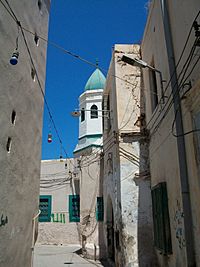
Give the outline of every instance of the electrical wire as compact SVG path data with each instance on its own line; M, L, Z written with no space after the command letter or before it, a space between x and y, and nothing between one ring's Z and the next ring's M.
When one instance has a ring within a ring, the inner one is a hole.
M110 146L106 147L107 148L103 150L103 153L105 153L111 149L115 144L116 146L116 142L114 141L113 141L108 145ZM82 167L86 167L91 165L95 162L99 162L99 159L98 159L94 161L83 162L85 163L80 166ZM100 157L101 159L101 156Z
M169 138L171 137L172 133L172 129L170 129L170 130L166 136L162 141L150 154L150 163L152 160L153 156L158 150L168 139ZM185 135L191 134L189 133L194 133L200 130L198 129L194 129L196 130L192 130L185 133L188 133ZM189 112L187 109L183 115L183 117Z
M185 75L188 70L190 64L195 51L194 48L197 41L197 38L194 43L188 57L179 75L179 78L182 73L184 68L185 70L182 76L181 81L176 91L174 92L173 96L169 103L169 100L170 98L170 96L165 104L165 107L168 103L168 107L167 108L162 115L161 119L159 121L156 125L155 128L154 126L158 118L161 114L160 112L157 117L157 118L154 122L149 129L150 131L154 128L154 129L153 132L151 132L151 135L155 134L155 133L162 122L164 118L168 113L171 108L173 103L174 103L175 99L179 94L180 90L181 90L182 86L192 73L198 62L200 58L200 56L199 56L189 73L185 79L186 80L183 80ZM177 81L174 87L176 86L178 81ZM172 92L171 95L172 97ZM192 54L191 52L192 50Z
M40 184L43 185L55 185L66 182L66 181L70 181L71 179L71 177L63 177L63 178L51 180L52 179L46 179L40 180Z
M54 180L48 179L47 179L40 181L40 184L43 185L55 185L59 184L64 183L71 180L71 177L65 177L63 178Z
M189 77L193 71L197 64L200 59L200 56L199 56L192 68L191 70L183 82L183 85ZM159 122L159 124L157 124L153 132L154 134L155 132L161 123L163 121ZM165 117L166 115L169 111L173 103L173 100L170 104L170 105L166 113L165 112ZM182 83L179 87L178 92L179 92L182 87ZM180 103L178 107L179 107L180 110Z
M121 150L119 150L121 155L123 155L132 162L139 167L139 163L135 158L130 156Z
M91 66L97 68L97 64L90 61L70 51L66 49L54 42L50 41L46 38L42 37L42 36L37 34L37 37L45 42L50 45L63 52L64 53L69 55ZM108 74L107 75L108 69L103 68L98 66L98 70L99 69L106 74L108 77L111 76L118 79L123 81L133 86L134 87L135 85L127 80L120 77L116 75L112 74ZM0 0L0 2L5 8L9 14L18 25L18 23L19 21L12 15L3 3L2 0ZM32 30L25 28L22 24L20 27L25 31L29 33L34 36L35 36L35 33L31 31ZM152 90L150 90L151 92L151 94L157 94ZM149 93L149 90L143 89L144 90L148 91Z
M36 72L36 77L43 96L47 107L50 118L52 122L58 138L63 150L67 157L67 154L62 144L62 140L61 139L54 121L52 115L45 97L44 94L39 78L36 70L34 64L25 36L23 30L35 35L35 34L21 26L21 25L18 20L11 8L10 8L11 12L9 12L9 11L3 3L2 0L0 0L0 1L12 18L16 20L17 23L20 27L24 40L26 46L31 60L32 65L33 65ZM84 61L84 62L96 67L96 64L94 64L66 50L59 46L54 43L50 42L44 38L41 37L41 36L37 36L41 39L62 50L68 54L81 60ZM181 54L177 64L176 65L174 72L170 78L170 79L167 86L166 87L164 92L166 92L171 80L172 79L181 60L187 45L190 36L192 31L192 27L191 27ZM198 58L190 73L187 77L191 74L194 69L194 68L199 60L199 58ZM195 131L199 131L198 128L197 130L193 130L188 132L182 135L185 135ZM185 69L184 75L183 73L182 78L183 79L185 72L186 74L187 68L186 66ZM195 20L198 18L200 11L199 11L195 19ZM10 7L10 6L7 0L5 0L9 7ZM191 59L190 60L188 63L188 67L189 66ZM126 82L131 83L125 80L123 80ZM115 76L113 77L120 78L116 76ZM166 112L165 115L163 116L166 116ZM184 68L182 69L183 71L184 69ZM187 79L186 77L185 81ZM148 124L150 123L149 121Z
M48 41L46 38L39 36L38 36L39 38L48 43L49 43L57 48L62 50L68 54L85 62L95 67L96 67L96 64L93 63L87 60L86 60L79 56L67 50L53 42ZM177 63L176 68L177 68L181 60L188 43L189 39L190 36L192 31L193 25L194 24L192 24L182 51L179 59ZM12 13L12 15L9 11L5 6L2 1L3 0L0 0L0 1L6 9L11 16L15 21L16 23L20 22L17 20L17 18L13 12ZM35 36L35 33L25 28L21 25L20 27L24 30ZM176 69L175 69L173 74L168 83L165 89L165 91L168 87L172 78L175 73ZM196 16L193 22L197 19L200 13L200 11L199 11ZM8 5L12 11L12 10L7 0L5 0ZM117 78L121 78L114 75L110 75ZM130 82L126 80L122 79L122 80L126 82L130 83ZM106 72L108 71L101 68L99 68L103 70L101 71L106 71ZM133 86L134 84L131 83Z
M120 127L119 125L119 130L123 129L131 120L132 116L136 109L137 107L139 110L140 106L138 105L139 101L139 96L137 99L133 92L133 89L132 91L132 95L131 93L127 103L123 116L121 120ZM134 106L132 103L131 103L133 107L133 109L129 116L128 120L125 122L123 126L122 127L122 123L127 113L128 107L131 101L132 96L136 103ZM138 84L138 81L137 84L136 84L134 89L136 89Z
M200 14L200 10L199 10L192 23L188 34L184 45L180 56L173 72L165 88L164 93L164 95L169 87L171 81L175 74L180 63L183 56L188 43L190 38L190 36L192 32L194 22L196 21ZM146 126L147 128L151 122L154 118L156 114L157 113L154 113L149 121ZM161 98L158 104L158 105L161 104L161 100L162 100Z
M126 176L124 177L123 178L121 181L122 182L126 180L135 173L135 170L133 171Z
M173 93L173 88L177 85L179 77L180 77L184 69L185 69L187 72L187 70L189 66L189 65L186 63L191 62L191 51L193 51L194 53L193 47L194 49L194 45L193 45L190 51L188 58L187 57L186 61L183 66L182 70L180 72L178 78L177 76L177 80L173 87L171 92L163 108L164 111L165 107L167 107L167 108L164 112L164 114L161 113L161 112L157 114L157 116L155 120L149 129L148 126L149 125L151 120L152 120L152 117L151 119L147 124L146 127L151 131L156 123L159 117L162 115L161 119L160 120L162 123L162 120L166 115L170 109L173 103L175 98L178 94L179 90L177 89L174 93L174 96ZM186 70L185 67L187 64L187 66ZM181 86L179 84L179 86L178 88ZM153 117L156 113L154 113ZM184 77L183 75L182 78ZM172 96L172 100L171 98ZM169 103L169 105L167 104ZM167 106L168 105L168 108Z
M139 163L139 159L141 159L137 156L126 150L120 146L119 148L122 150L123 150L123 152L128 154L129 156L134 157Z
M23 31L23 30L26 31L35 36L35 35L36 34L22 26L12 9L9 4L7 0L5 0L7 4L10 9L10 12L7 8L3 3L2 0L0 0L0 1L4 7L11 16L15 21L20 28L22 33L25 44L31 60L31 62L34 68L36 75L37 80L47 108L48 113L59 141L62 149L66 155L67 158L68 156L64 147L60 136L55 123L46 98L39 79L38 74L35 67L31 54L30 50L27 43L25 35ZM73 53L54 43L49 41L41 36L38 35L39 38L43 40L66 53L82 61L95 67L96 69L96 64L94 64ZM116 78L120 79L127 83L133 85L135 89L137 85L119 77L115 75L110 75ZM101 68L98 69L101 69L103 71L108 71ZM122 128L125 127L124 125Z
M91 179L95 181L96 180L95 190L92 198L91 201L90 207L88 213L85 217L87 217L87 220L84 227L83 228L80 232L80 234L84 235L83 234L87 237L91 236L94 232L97 226L97 224L96 220L92 219L93 223L92 230L90 230L90 233L86 234L85 232L87 229L87 225L91 217L91 214L94 213L93 211L96 204L96 201L95 200L97 196L98 186L100 174L98 166L97 167L97 171L94 173L97 173L97 175L96 179L93 178L90 173L89 168L88 166L87 170L88 174Z
M113 142L112 139L117 137L114 137L116 136L110 135L105 138L103 140L99 145L101 146L105 146L104 147L110 144L110 142ZM95 156L99 155L98 153L102 151L103 147L98 147L94 149L88 156L89 158L94 155L97 155ZM84 162L84 159L83 160Z
M171 130L172 135L177 138L180 137L196 132L199 132L200 130L200 129L195 129L185 132L181 134L178 134L178 135L174 133L174 128L176 119L179 109L179 108L181 104L181 103L180 101L179 105L176 110L175 113L174 119L172 123ZM192 89L190 88L185 92L184 93L181 98L181 101L187 93Z
M121 152L120 151L120 156L121 156L127 160L134 165L138 167L140 166L136 163L136 162L131 160L131 159Z
M5 4L0 0L1 3L7 11L15 21L18 27L20 28L25 45L32 65L35 72L36 78L42 95L49 115L49 117L51 121L55 131L60 144L62 149L65 154L67 158L69 158L67 153L65 149L56 125L48 103L43 90L38 74L32 57L31 52L28 45L25 34L24 33L24 29L21 24L14 12L10 5L8 1L6 0L5 1L8 6L8 8L6 8ZM8 9L9 7L9 11Z
M55 176L53 175L58 176L64 174L66 174L66 170L64 171L55 172L51 173L48 173L44 175L45 174L41 174L41 177L48 176Z
M97 64L90 61L68 50L59 45L54 42L50 41L46 38L43 37L39 35L37 35L39 39L40 39L44 41L54 47L60 50L64 53L69 55L87 64L96 68L97 68ZM18 25L20 23L20 28L25 31L35 36L35 33L21 25L21 24L17 18L9 4L7 0L5 0L10 9L10 12L3 3L2 0L0 0L0 1L9 14ZM126 82L127 83L134 86L135 85L124 79L113 74L109 75L111 76ZM98 66L98 70L99 68L102 72L107 73L108 70Z

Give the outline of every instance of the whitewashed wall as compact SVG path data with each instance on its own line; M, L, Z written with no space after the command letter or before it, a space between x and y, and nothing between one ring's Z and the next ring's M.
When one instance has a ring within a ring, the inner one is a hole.
M99 115L97 119L91 119L91 115L90 111L85 111L85 121L81 122L81 116L79 119L79 138L80 138L86 135L97 134L102 134L102 112L98 112L98 116ZM97 89L99 90L88 90L83 93L80 97L79 99L80 103L79 105L80 111L83 107L86 110L90 110L92 105L95 104L98 108L98 110L102 110L102 98L103 90L101 89Z
M58 160L43 160L41 163L41 174L40 195L47 195L51 196L51 222L39 222L39 228L38 243L43 244L80 244L79 235L79 224L75 222L69 222L69 195L78 194L74 187L74 159L63 159L62 161ZM61 185L57 185L56 179L62 180Z
M17 33L17 25L1 4L0 11L0 48L1 52L0 69L0 129L0 192L1 196L0 207L0 215L1 219L0 228L0 266L8 267L31 266L32 243L33 229L33 218L38 212L39 181L40 177L41 142L42 130L43 104L43 98L38 84L37 79L33 80L31 76L31 63L21 32L19 36L19 51L20 55L18 64L14 66L9 63L10 58L15 49ZM39 11L38 1L33 0L27 1L9 1L10 5L23 27L42 36L48 36L49 1L43 1ZM44 91L46 64L46 43L39 40L39 45L37 46L34 41L34 36L29 33L24 32L41 84ZM9 154L6 147L9 136L12 142ZM15 122L12 123L11 117L14 110L16 114Z
M178 153L177 138L172 135L172 125L175 117L174 108L172 107L159 126L156 132L151 136L149 153L150 153L151 187L163 181L167 182L169 212L171 229L172 245L173 254L167 257L157 252L159 263L163 266L185 266L189 263L187 261L186 248L187 244L185 240L184 214L182 202L182 197L180 180L181 178L178 157ZM192 31L180 62L179 59L183 49L191 27L200 7L199 0L189 1L185 0L183 1L167 1L174 53L175 64L180 63L176 69L178 77L184 65L193 45L195 37L194 28ZM155 67L161 71L164 79L168 82L170 80L169 67L164 33L160 1L154 0L151 5L147 22L141 47L142 59L148 63L154 58ZM189 187L189 192L191 201L193 226L191 229L191 233L193 232L195 250L193 251L196 258L196 264L200 267L199 252L199 235L200 215L197 200L200 195L196 145L194 141L196 137L192 133L184 137L186 146L186 154L188 167ZM198 95L199 87L199 65L197 65L193 72L189 77L185 83L186 85L190 80L192 88L181 102L183 118L184 133L195 128L193 119L195 115L199 110L199 99ZM148 70L143 70L144 78L147 124L151 134L159 121L156 116L162 116L163 112L163 105L159 105L153 113L151 107L151 91ZM196 61L199 48L196 48L195 55L185 76L186 77ZM166 96L165 103L170 96L172 89L170 83L165 93ZM161 91L159 78L157 77L159 100ZM180 90L181 94L190 87L185 86L183 90ZM168 83L164 83L165 88ZM175 127L173 131L176 132Z
M141 48L137 45L115 45L111 62L107 78L106 87L104 94L104 109L106 106L108 94L110 99L111 119L111 128L108 127L108 121L104 118L104 197L105 217L104 236L108 248L107 235L107 229L109 222L109 213L111 212L110 201L111 199L114 216L114 228L115 266L144 266L155 263L154 259L152 233L151 202L150 196L149 179L145 180L144 176L141 173L148 170L148 151L145 146L141 149L141 140L140 127L135 124L143 111L143 100L141 97L142 84L141 86L141 74L140 69L124 63L121 59L123 55L140 58L139 50ZM117 233L119 233L119 243L117 246ZM148 244L146 239L144 235L148 236ZM134 181L137 177L141 178L136 181ZM141 215L146 211L146 216ZM139 224L141 229L138 234ZM145 230L145 235L140 234ZM113 75L119 78L113 78ZM147 201L148 205L143 202Z

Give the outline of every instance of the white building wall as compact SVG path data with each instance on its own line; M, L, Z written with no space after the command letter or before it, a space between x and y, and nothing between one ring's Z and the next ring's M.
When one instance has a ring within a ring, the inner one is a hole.
M80 111L83 107L86 111L85 112L85 121L81 122L81 116L79 119L79 138L80 138L86 135L97 134L102 134L102 112L98 112L98 118L96 119L91 119L91 117L90 110L92 105L95 104L98 108L98 110L102 110L102 96L103 92L102 88L97 90L89 90L85 91L80 97L79 99L80 103L79 106Z
M81 122L81 115L79 119L79 138L78 143L74 151L75 156L78 158L79 164L78 171L80 179L80 232L80 236L83 252L86 257L95 259L105 257L105 250L104 241L102 237L103 233L103 222L97 220L96 214L97 210L97 197L102 197L102 177L100 174L100 155L102 143L102 101L103 89L99 89L95 90L86 90L79 98L79 111L83 108L85 109L85 120ZM92 105L96 105L98 109L98 118L91 118L91 109Z
M103 222L97 220L97 197L102 197L102 177L100 171L100 156L101 148L94 148L88 156L84 156L80 157L80 194L81 198L80 205L80 211L81 215L80 222L80 232L82 241L82 245L85 250L85 254L89 257L96 258L101 258L105 257L105 250L104 241L102 237L103 235Z
M197 144L196 139L199 134L198 132L185 136L186 152L188 168L189 187L190 193L190 197L192 212L192 227L194 242L194 251L193 251L197 266L200 266L200 242L198 237L200 233L200 217L199 206L196 200L200 198L199 176L197 158ZM200 4L198 0L194 0L189 3L186 1L181 1L181 4L168 2L169 10L170 22L172 26L172 35L174 48L175 58L175 62L177 63L179 59L182 49L194 20L196 16L196 19L197 23L200 24L200 16L197 17L197 15L200 9ZM199 111L200 101L198 92L200 88L200 80L199 69L200 71L199 60L193 71L185 82L186 83L190 81L192 87L188 94L186 94L186 99L182 101L182 108L184 131L185 133L194 130L195 126L194 122L194 118ZM184 64L190 52L195 39L195 32L193 27L189 41L184 54L180 63L177 71L179 75ZM199 47L196 47L190 66L186 72L186 76L188 75L194 66L198 59L199 53ZM181 95L187 90L185 87L180 93ZM180 18L179 20L175 14L180 14Z
M98 111L98 118L95 118L91 119L91 113L89 112L87 112L87 122L88 120L87 129L87 133L88 135L95 134L102 134L102 112L100 111ZM88 99L88 103L86 105L86 109L90 110L93 104L95 104L98 108L98 110L102 110L102 94L101 97L99 99L93 100L92 98Z
M151 185L153 186L165 180L167 184L169 210L173 253L167 257L158 253L159 262L163 266L187 266L188 262L186 251L187 242L185 240L184 213L182 202L179 165L178 156L177 138L172 135L172 127L175 116L173 105L170 110L154 133L154 130L159 120L158 114L161 117L164 112L163 105L158 105L157 109L152 113L151 104L151 95L148 70L143 70L144 80L146 105L147 123L151 136L149 149L150 153ZM180 62L178 62L194 20L199 10L200 5L198 0L192 1L165 1L168 8L174 53L175 63L179 65L176 69L180 84L181 80L181 72L191 50L195 37L194 29L193 28ZM164 84L164 90L170 79L169 68L164 33L160 1L154 0L151 5L141 48L143 60L151 64L152 57L154 57L155 67L161 71L164 79L168 82ZM199 234L200 216L197 201L200 193L199 184L198 165L196 159L196 152L195 134L191 132L191 134L184 136L185 141L189 183L189 192L191 201L193 226L191 229L195 242L195 249L193 252L196 258L196 263L199 267L199 241L197 237ZM199 91L199 64L197 66L185 82L186 83L191 82L191 88L181 101L183 120L184 132L191 131L194 127L193 117L199 110L199 99L197 91ZM187 71L185 77L188 75L198 57L198 48L196 48L195 54ZM165 93L168 98L164 99L166 103L170 96L172 89L170 83ZM187 86L180 90L180 96L189 88ZM160 82L157 77L158 92L160 95ZM173 132L176 133L175 126ZM199 16L197 20L199 24Z
M16 66L10 65L9 61L11 56L15 49L17 33L17 25L13 19L1 4L0 13L0 47L1 51L0 72L0 112L1 116L0 123L0 144L1 148L0 153L0 192L1 196L0 207L0 214L1 218L0 229L0 266L8 267L31 266L32 245L34 244L33 235L33 217L37 215L38 211L39 180L40 174L41 140L42 132L43 98L37 80L33 81L31 74L31 63L21 32L19 36L19 61ZM12 9L24 28L43 36L48 36L48 31L49 1L43 1L40 11L37 1L32 0L30 1L9 1ZM38 47L34 41L34 36L29 33L24 32L41 84L43 91L45 82L46 44L40 40ZM12 141L11 148L9 154L6 147L9 136ZM14 110L16 113L16 119L13 124L11 120L11 115Z
M166 181L168 193L168 199L170 222L172 237L173 250L174 254L168 258L168 263L171 267L176 265L185 266L186 256L185 247L180 249L176 237L174 225L175 212L177 208L177 203L181 203L180 180L176 177L180 177L178 165L179 165L178 161L177 146L176 139L172 136L170 132L172 121L170 118L174 118L174 112L172 108L167 117L157 132L151 137L149 151L151 178L151 188L161 182ZM163 27L159 27L158 25L162 25L162 18L160 10L160 6L159 1L153 1L150 12L151 16L149 16L146 27L142 47L142 59L150 64L153 56L154 59L155 67L161 71L164 79L168 81L170 77L167 62L167 58L165 41ZM153 130L157 123L156 118L163 107L159 104L152 114L151 99L151 88L149 82L149 71L144 69L144 85L147 90L145 90L147 122L148 128ZM161 265L165 266L165 257L163 256L157 250L157 254ZM159 100L160 100L161 92L160 83L157 78ZM166 97L170 95L170 89L165 93ZM163 64L164 61L167 64ZM173 255L177 255L174 258ZM182 227L183 223L181 223Z
M96 218L97 197L102 196L100 170L100 149L95 149L91 155L81 157L77 159L50 160L42 160L41 166L40 196L51 196L52 201L51 212L51 222L39 222L39 233L37 242L40 244L80 244L82 245L84 256L91 258L99 258L100 255L105 257L105 251L100 250L100 246L102 247L103 242L101 237L102 235L102 222L98 222ZM69 195L73 195L76 194L80 196L80 222L70 222L69 217ZM61 184L57 185L58 178Z
M197 200L200 196L199 177L198 145L197 136L199 136L199 131L185 136L188 171L190 195L192 210L192 217L194 245L194 253L197 266L200 266L200 241L198 237L200 233L200 214L199 205ZM200 4L198 0L194 0L189 3L188 1L184 0L179 5L175 2L173 3L169 2L169 11L170 21L173 26L172 29L172 34L175 57L175 62L178 62L182 49L194 20L196 18L197 23L200 24L200 16L196 17L200 9ZM200 129L197 125L195 126L194 118L196 117L200 110L200 100L199 96L200 84L200 77L199 73L200 69L199 60L198 62L200 47L196 47L190 66L185 74L187 76L196 63L196 66L193 71L189 76L185 83L190 82L192 87L186 95L186 98L182 102L182 109L184 129L185 133L195 129ZM187 59L195 40L195 32L193 27L188 43L177 71L179 75L183 66ZM181 96L188 88L187 85L181 92ZM180 19L175 15L176 13L180 14Z
M41 173L40 194L41 196L50 195L52 200L51 213L51 222L39 222L39 228L38 243L43 244L80 244L79 235L79 227L78 223L69 221L69 195L79 194L79 189L77 193L77 188L74 187L76 183L74 180L75 178L78 183L78 177L75 177L74 172L74 159L65 159L61 161L59 160L43 160L41 163ZM58 185L58 178L61 183L62 184Z
M150 194L148 191L149 182L144 175L148 170L148 166L147 159L148 155L147 150L144 152L140 142L142 136L140 132L140 128L136 123L140 116L143 109L143 103L141 97L141 74L139 69L124 63L121 59L123 55L130 57L139 57L139 51L140 47L137 45L115 45L111 62L107 78L106 87L104 93L104 110L107 106L108 96L110 100L110 121L104 117L104 144L103 148L104 152L104 194L105 220L104 235L109 257L112 257L109 251L110 241L108 238L108 228L113 228L113 236L115 266L147 266L147 264L151 264L156 267L152 246L152 228ZM113 208L114 225L112 226L112 220L110 216ZM145 229L146 238L141 235L141 231ZM144 204L147 197L149 204ZM146 217L141 215L146 211ZM113 78L113 74L119 78ZM140 180L135 181L137 176ZM145 195L142 194L146 191ZM138 233L139 224L140 228Z

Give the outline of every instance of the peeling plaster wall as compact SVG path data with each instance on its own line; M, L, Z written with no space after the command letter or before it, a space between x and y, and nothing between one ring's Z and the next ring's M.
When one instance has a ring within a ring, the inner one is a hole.
M17 25L1 4L0 13L0 47L1 51L0 72L0 112L1 116L0 125L1 130L0 135L0 192L1 196L0 207L0 214L1 220L0 225L0 266L8 267L31 266L32 243L33 227L33 218L38 212L38 203L41 153L42 120L43 114L43 98L37 80L33 81L31 74L31 65L29 56L22 37L21 32L19 38L19 51L20 55L18 64L14 66L9 63L10 57L15 49L17 33ZM9 1L12 8L22 25L24 27L43 36L48 36L48 22L49 12L45 4L43 4L40 11L36 0L25 1L21 1ZM46 65L46 43L41 41L38 47L34 41L34 36L29 33L25 32L25 34L43 90L44 90ZM6 146L9 136L12 142L10 152L8 153ZM15 122L12 123L11 117L13 111L17 112Z
M109 95L111 115L110 122L104 118L104 197L105 209L107 209L107 217L105 212L105 216L104 237L108 248L109 244L107 237L108 214L113 207L114 217L114 236L115 258L115 266L144 266L155 263L152 245L152 230L151 207L150 191L148 174L146 182L144 173L147 174L148 170L148 149L144 144L141 150L141 137L140 128L136 122L142 119L141 115L144 107L141 98L141 90L142 86L140 69L122 62L121 58L124 54L129 57L140 57L139 51L140 47L137 45L115 45L104 92L104 110L106 107ZM147 241L143 234L138 235L138 229L140 223L140 232L144 229L149 238L148 245L144 243ZM113 79L113 74L123 79ZM145 251L148 252L146 257L142 256ZM135 182L135 177L140 178L139 181ZM112 203L112 207L109 206L109 198ZM144 205L145 199L150 205ZM146 211L146 216L140 216ZM138 251L138 241L141 244ZM142 194L146 190L147 195ZM149 226L146 230L146 228L149 221ZM142 240L137 240L139 236ZM142 183L142 191L140 186Z
M138 237L137 229L138 219L138 192L139 188L135 183L133 178L135 173L138 173L138 166L130 163L129 161L125 159L121 155L120 159L121 187L121 194L122 202L121 200L122 208L122 225L123 229L122 236L122 242L127 249L126 256L129 262L136 264L138 263L138 253L137 249L138 245L137 243ZM130 149L130 146L123 145L123 148L127 150L131 153L138 156L139 149L138 144L132 145L132 149Z
M99 245L102 244L101 237L102 233L101 230L101 226L102 222L98 222L96 218L97 197L102 195L101 188L100 165L100 154L99 156L100 148L93 148L92 153L87 156L80 157L80 166L81 170L80 175L80 194L81 198L80 205L80 211L81 215L80 222L80 233L82 240L82 244L84 248L85 246L87 256L94 258L95 250L96 248L96 257L99 258ZM103 251L102 254L103 257Z

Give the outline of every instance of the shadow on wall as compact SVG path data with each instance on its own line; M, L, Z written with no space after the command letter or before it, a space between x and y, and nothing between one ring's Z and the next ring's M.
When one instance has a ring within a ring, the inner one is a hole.
M140 267L150 266L157 267L158 265L154 247L153 244L153 227L152 210L151 187L151 183L149 163L148 137L148 136L145 130L145 117L142 109L140 111L141 113L139 117L144 119L141 121L140 130L142 137L140 140L140 161L139 174L137 178L135 175L135 181L139 188L138 205L138 262ZM141 92L140 107L144 107L143 101L144 97L143 92ZM141 86L142 89L142 83Z
M99 256L101 263L104 267L114 267L115 265L115 251L114 222L114 217L112 203L110 197L107 201L107 206L105 211L104 209L104 213L106 213L106 221L99 222L98 234L99 240ZM103 196L103 188L104 168L104 160L105 159L101 158L100 163L100 169L99 190L99 196ZM107 240L107 248L105 241L106 243L105 237Z
M104 238L104 222L102 221L103 222L99 222L98 234L99 240L99 257L100 259L104 259L107 258L106 247L105 241ZM104 168L104 162L103 157L101 157L100 162L100 168L99 185L99 196L103 196L103 184Z

